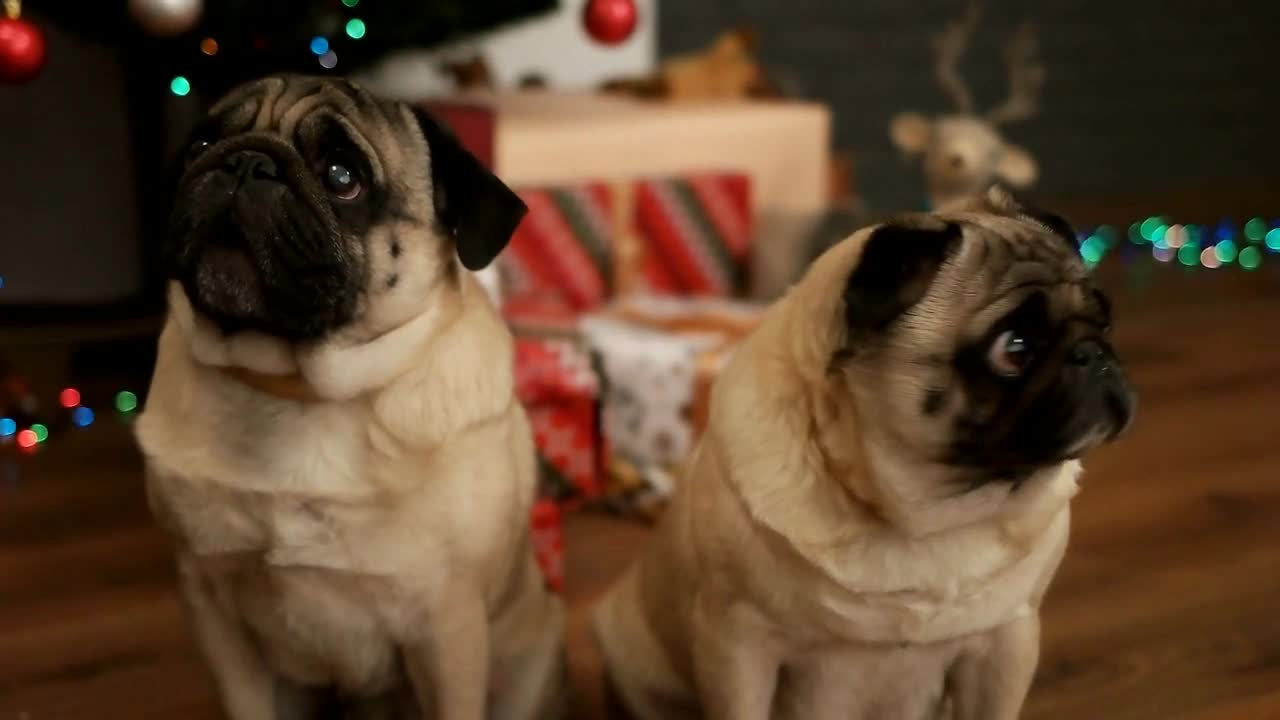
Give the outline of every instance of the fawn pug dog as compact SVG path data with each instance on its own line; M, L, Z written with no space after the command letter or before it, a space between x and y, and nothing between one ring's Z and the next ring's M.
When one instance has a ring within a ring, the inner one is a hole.
M1038 607L1068 543L1069 508L1085 452L1121 433L1131 421L1135 401L1109 340L1109 302L1086 273L1067 223L996 190L947 212L907 217L861 230L820 257L736 352L714 387L709 425L650 547L604 600L594 619L613 694L629 714L643 719L698 717L739 720L849 718L996 720L1018 716L1038 658Z
M404 104L382 101L344 80L280 76L247 84L217 103L195 134L178 183L165 253L170 305L147 406L136 427L148 470L147 492L156 517L175 537L181 593L227 714L233 720L306 717L505 718L520 720L557 715L562 701L562 604L546 589L528 539L527 520L535 488L535 460L528 420L513 394L513 340L472 274L499 254L526 210L521 200L428 116Z

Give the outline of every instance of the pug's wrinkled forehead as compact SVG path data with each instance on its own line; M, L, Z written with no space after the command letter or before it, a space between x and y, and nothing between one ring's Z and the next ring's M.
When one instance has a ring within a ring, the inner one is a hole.
M237 87L213 105L209 114L220 119L228 131L276 130L287 136L297 130L299 122L314 111L327 108L341 115L360 115L362 120L376 120L395 105L377 99L363 88L342 78L311 77L298 75L269 76Z
M938 212L938 220L956 223L973 242L966 243L970 250L960 261L967 265L969 272L994 280L990 291L999 294L1034 285L1052 286L1088 284L1090 276L1080 255L1075 231L1065 219L1019 198L998 184L982 195Z
M269 77L238 87L213 105L201 129L207 136L214 130L223 137L245 133L270 133L301 147L312 147L326 143L340 133L343 140L351 143L369 160L374 182L381 184L387 181L387 176L400 170L403 163L402 138L405 111L402 105L377 98L359 86L344 79L288 75Z

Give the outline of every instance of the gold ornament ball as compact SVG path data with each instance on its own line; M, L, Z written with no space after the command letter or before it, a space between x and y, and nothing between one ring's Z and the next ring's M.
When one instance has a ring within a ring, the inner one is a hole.
M129 0L129 10L134 19L148 34L160 37L173 37L189 31L197 25L203 10L204 0Z

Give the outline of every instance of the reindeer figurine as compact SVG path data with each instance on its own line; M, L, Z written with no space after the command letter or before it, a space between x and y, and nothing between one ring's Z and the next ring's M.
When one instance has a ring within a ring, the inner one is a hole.
M957 66L980 16L981 8L975 2L964 17L949 26L934 39L935 73L940 84L956 106L956 113L930 119L917 112L901 112L892 119L890 133L893 141L907 156L922 156L928 197L932 208L985 191L993 182L1000 180L1016 188L1029 187L1037 178L1037 163L1027 150L1005 141L997 130L1000 125L1028 118L1037 112L1037 96L1044 82L1045 70L1037 60L1034 27L1027 22L1013 35L1005 49L1010 88L1009 99L982 117L976 114L972 97L958 73Z

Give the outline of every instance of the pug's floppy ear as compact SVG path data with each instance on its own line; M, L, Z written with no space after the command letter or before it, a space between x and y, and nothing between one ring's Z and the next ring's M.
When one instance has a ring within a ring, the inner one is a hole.
M507 244L527 211L527 207L517 194L486 168L449 132L420 108L412 108L427 143L430 157L434 207L437 219L454 239L456 252L464 267L472 271L480 270L490 264Z
M903 112L894 116L891 121L890 132L891 139L900 150L909 155L915 155L924 152L932 138L933 128L933 123L921 114L913 112Z
M929 216L912 216L896 222L890 222L874 230L866 242L856 267L850 275L844 290L845 317L850 339L856 341L883 331L900 316L923 298L941 266L959 245L962 235L961 226L952 222L945 222Z

